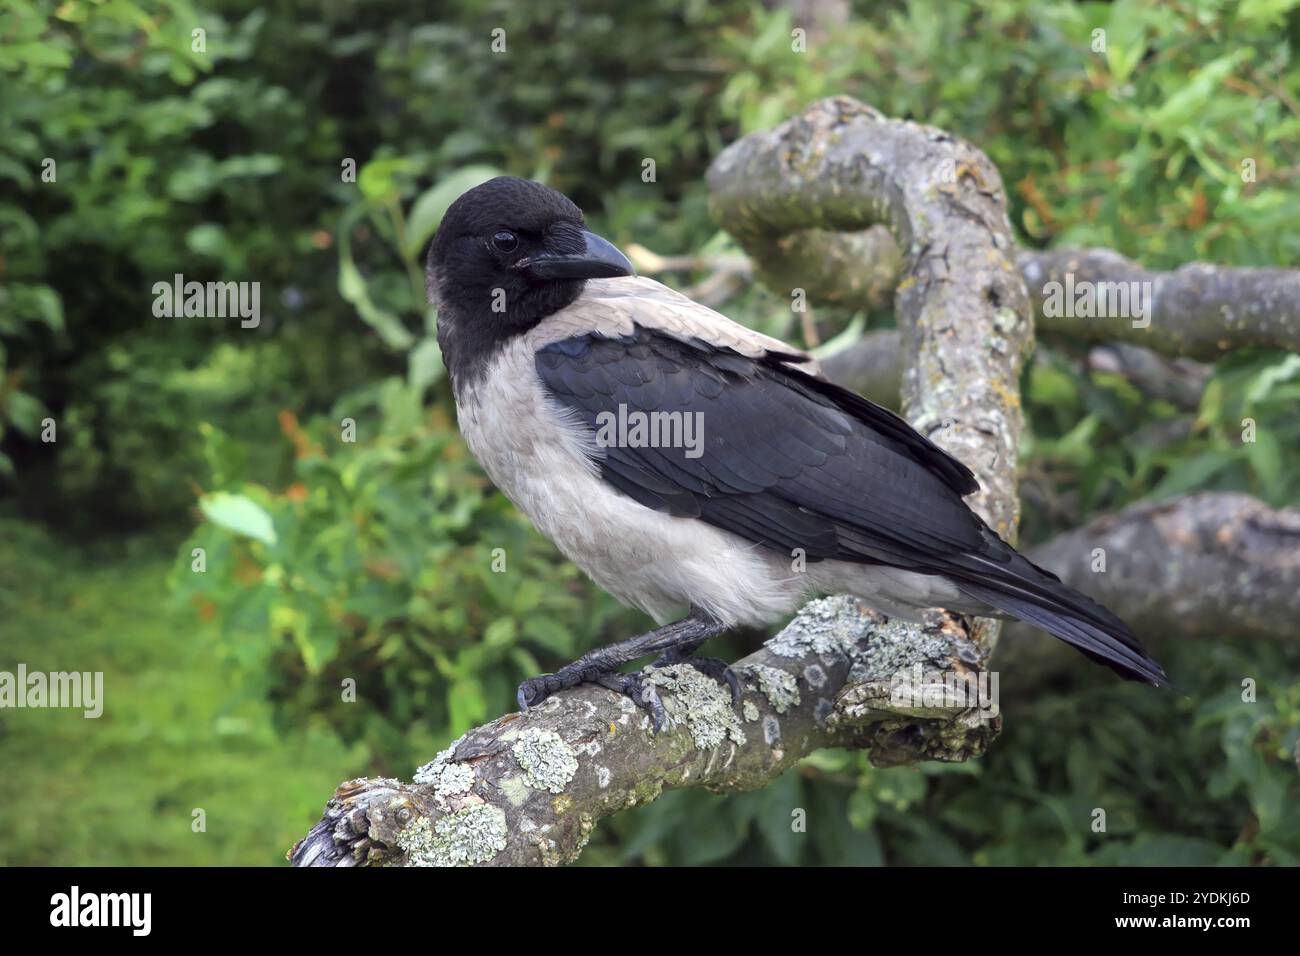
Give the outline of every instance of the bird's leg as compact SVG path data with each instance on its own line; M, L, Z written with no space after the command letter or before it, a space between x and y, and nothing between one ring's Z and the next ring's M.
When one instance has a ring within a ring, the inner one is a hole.
M518 688L517 699L521 710L526 711L558 691L584 683L596 683L626 695L637 705L650 711L655 721L656 729L662 729L665 718L663 707L652 684L647 683L639 674L618 674L619 667L652 654L661 654L659 661L665 661L677 647L688 647L687 653L726 628L705 612L693 608L686 618L624 641L594 649L552 674L544 674L525 681ZM673 664L681 658L666 661Z

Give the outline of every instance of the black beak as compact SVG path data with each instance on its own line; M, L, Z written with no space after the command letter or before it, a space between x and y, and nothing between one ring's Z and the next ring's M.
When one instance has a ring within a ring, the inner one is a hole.
M630 261L620 250L607 240L585 229L582 234L586 246L582 253L566 255L543 253L528 257L516 264L516 268L533 278L544 279L577 279L608 278L635 275L635 271Z

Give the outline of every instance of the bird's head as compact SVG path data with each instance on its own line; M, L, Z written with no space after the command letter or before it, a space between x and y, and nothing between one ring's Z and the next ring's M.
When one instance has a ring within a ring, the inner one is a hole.
M632 264L613 244L586 229L582 211L563 194L539 183L512 177L497 177L464 193L448 208L430 247L427 264L427 284L430 301L439 307L439 337L455 339L457 347L489 345L524 331L576 300L586 279L634 275Z

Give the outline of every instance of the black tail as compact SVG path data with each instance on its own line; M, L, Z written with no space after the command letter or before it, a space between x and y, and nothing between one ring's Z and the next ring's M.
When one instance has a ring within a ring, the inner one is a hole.
M1092 659L1109 667L1124 678L1160 687L1171 686L1163 668L1147 654L1141 642L1126 624L1103 606L1060 581L1054 574L1033 564L998 539L999 548L991 548L990 556L972 556L984 567L969 579L964 574L954 580L962 592L1009 615L1038 627L1076 648Z

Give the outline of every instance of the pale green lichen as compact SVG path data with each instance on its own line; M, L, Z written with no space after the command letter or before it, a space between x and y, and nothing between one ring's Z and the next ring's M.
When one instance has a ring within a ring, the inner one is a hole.
M443 796L459 795L468 792L475 780L475 773L471 766L464 764L448 764L443 770L435 787L435 792Z
M472 766L450 762L456 743L437 754L433 760L416 771L413 777L415 784L432 785L436 794L443 797L458 795L468 792L475 779L475 774Z
M746 700L743 704L742 711L745 721L750 722L758 720L760 716L760 712L757 706L751 701Z
M498 782L498 787L511 805L515 807L521 807L528 799L532 791L522 776L512 774L502 777Z
M839 596L816 600L805 606L791 623L766 645L767 649L779 656L791 658L802 658L811 652L819 656L851 656L856 649L856 643L861 634L860 616L856 612L851 598Z
M417 784L425 785L436 784L454 750L454 746L439 752L433 760L418 768L413 775L413 781Z
M696 746L703 750L715 748L729 739L738 744L744 744L746 739L739 719L732 705L729 690L719 682L688 665L674 665L666 668L647 668L644 674L649 683L672 693L663 697L665 709L674 724L685 723Z
M520 734L512 749L514 756L525 773L525 782L533 788L559 794L574 776L579 766L574 752L554 731L529 728Z
M876 627L872 641L855 650L847 683L854 684L885 678L921 659L937 660L946 659L951 651L951 643L946 636L918 634L918 625L891 619L888 623Z
M428 817L421 816L398 833L397 844L407 855L411 866L466 866L490 860L507 846L508 827L504 811L489 804L477 804L441 818L431 826Z
M751 666L747 670L756 680L761 691L778 714L784 714L792 706L797 706L800 702L800 694L795 676L784 670L760 664Z
M782 657L797 658L813 654L821 658L836 657L847 658L850 665L849 684L884 678L920 657L937 660L945 659L953 652L952 642L942 633L919 633L918 624L864 614L853 598L837 595L809 603L786 628L766 645L769 650Z

